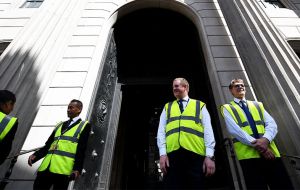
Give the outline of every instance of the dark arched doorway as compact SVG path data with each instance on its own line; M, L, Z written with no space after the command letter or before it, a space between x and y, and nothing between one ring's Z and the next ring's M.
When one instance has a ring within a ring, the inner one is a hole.
M201 100L207 103L207 107L210 113L217 143L216 148L217 172L215 176L209 179L208 188L229 189L233 187L229 168L226 156L219 141L222 137L219 126L216 107L213 97L210 83L207 72L205 60L202 51L198 31L192 22L182 15L170 10L154 8L149 8L136 11L120 18L114 26L114 35L117 49L118 81L121 85L122 97L122 102L118 130L115 147L110 186L111 189L153 189L161 187L155 162L159 157L156 142L156 135L160 113L165 103L174 99L171 86L172 80L177 77L185 77L190 83L190 97Z

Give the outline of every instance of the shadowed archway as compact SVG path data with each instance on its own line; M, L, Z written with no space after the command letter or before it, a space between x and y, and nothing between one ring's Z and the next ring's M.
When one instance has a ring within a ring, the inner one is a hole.
M226 158L219 141L222 137L218 121L216 106L213 97L204 57L202 51L198 31L192 22L182 15L170 10L158 8L148 8L139 10L131 13L119 19L114 26L114 33L117 51L118 73L118 81L121 85L122 97L122 102L112 170L110 188L113 189L153 189L162 187L155 162L159 157L156 142L156 134L160 113L165 103L174 100L171 86L172 80L177 77L185 77L190 83L190 97L206 102L211 116L217 143L216 148L216 154L218 166L216 175L208 180L207 188L215 188L230 189L233 185Z

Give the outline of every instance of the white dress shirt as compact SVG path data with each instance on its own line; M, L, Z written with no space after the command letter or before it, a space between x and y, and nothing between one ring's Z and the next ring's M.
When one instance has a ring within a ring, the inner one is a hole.
M206 156L212 156L214 155L214 151L215 143L214 135L211 124L211 119L209 113L206 108L206 106L203 106L202 111L202 123L204 127L204 141L206 149ZM166 132L165 131L167 123L166 118L166 112L164 108L163 110L160 117L160 119L159 126L157 134L157 144L159 149L159 153L161 155L159 156L166 155L166 135L165 137ZM189 101L189 97L187 95L183 100L183 105L184 109L185 109Z
M228 132L234 137L244 144L251 146L252 146L251 141L252 143L255 139L255 138L251 136L241 129L234 120L230 114L225 108L224 110L224 117ZM265 132L263 136L263 137L267 138L270 142L274 139L277 133L277 125L273 118L272 118L266 110L264 110L265 128ZM234 101L239 104L239 102L242 100L235 98L234 97ZM243 101L246 101L244 98ZM245 116L247 119L246 115Z
M75 123L76 122L78 122L76 121L80 119L80 116L76 116L78 117L74 117L70 123L68 127Z

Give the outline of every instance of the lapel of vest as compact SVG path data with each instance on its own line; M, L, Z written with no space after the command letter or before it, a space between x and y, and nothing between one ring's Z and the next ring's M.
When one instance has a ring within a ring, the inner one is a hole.
M81 122L81 119L78 119L77 121L70 126L69 125L69 129L70 129L75 126Z
M173 101L170 105L169 103L170 109L170 113L171 111L170 116L172 112L175 113L172 111L176 110L177 110L177 111L179 114L180 116L183 112L181 114L180 110L179 105L177 100Z
M77 121L68 127L69 126L65 126L67 123L67 121L66 121L62 124L64 125L65 129L66 129L68 130L64 130L64 133L72 128L81 122L81 119L78 119ZM61 133L63 134L62 131Z

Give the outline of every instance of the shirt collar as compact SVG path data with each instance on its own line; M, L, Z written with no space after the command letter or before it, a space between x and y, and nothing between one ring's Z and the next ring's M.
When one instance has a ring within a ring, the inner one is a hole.
M189 97L188 96L184 96L186 97L182 98L183 101L188 102L189 101ZM178 100L179 100L179 99L178 98Z
M241 100L242 99L234 98L234 102L239 103ZM243 97L242 101L246 102L246 99L244 98Z
M76 121L80 119L80 117L78 116L73 118L71 123L75 123Z

